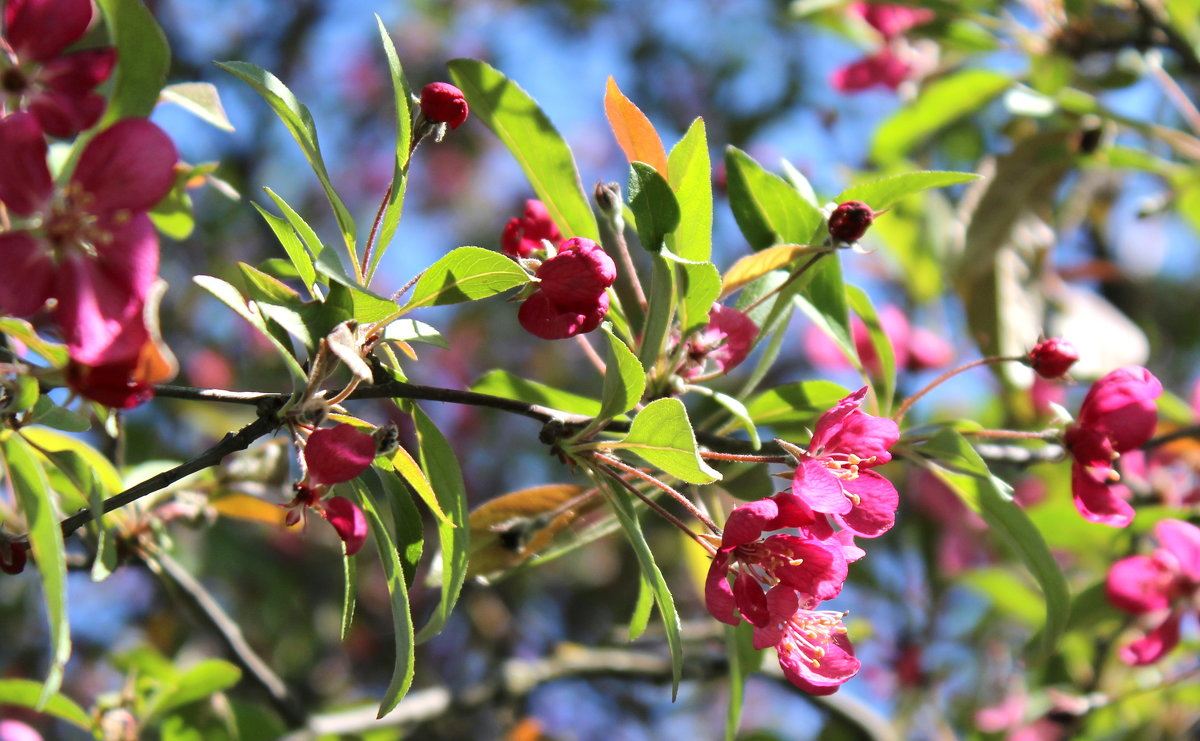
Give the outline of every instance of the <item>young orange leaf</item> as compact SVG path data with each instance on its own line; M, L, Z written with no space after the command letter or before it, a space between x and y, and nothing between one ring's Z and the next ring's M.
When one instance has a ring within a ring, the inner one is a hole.
M605 98L605 112L618 143L622 149L630 163L640 161L651 165L665 179L668 175L667 156L660 137L649 120L641 110L621 92L611 75L607 83Z

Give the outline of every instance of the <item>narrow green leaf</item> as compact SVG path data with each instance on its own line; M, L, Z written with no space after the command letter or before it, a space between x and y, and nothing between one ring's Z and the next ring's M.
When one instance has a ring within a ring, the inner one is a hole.
M612 418L633 408L642 398L646 385L645 372L637 358L625 343L614 335L608 323L602 326L603 334L607 340L606 371L603 387L603 400L597 418Z
M648 462L680 480L696 484L704 484L720 479L721 475L705 463L699 455L693 430L683 403L675 398L662 398L648 404L636 415L625 438L609 444L613 448L629 450Z
M384 339L388 340L411 343L422 343L449 350L449 344L436 328L426 323L411 319L399 319L388 324L384 332Z
M455 59L447 64L456 85L463 91L473 113L491 129L517 160L538 197L545 204L552 219L565 235L599 241L598 227L587 197L584 192L572 153L539 106L525 91L500 72L485 63L470 59Z
M680 219L678 227L668 239L668 244L672 251L684 258L697 261L705 261L711 259L713 211L712 174L704 121L697 117L693 122L682 139L673 147L668 157L669 180L680 210Z
M92 719L84 709L67 696L55 693L43 702L43 685L33 680L21 679L0 679L0 705L15 705L51 715L74 725L88 732L93 732Z
M726 657L728 656L730 684L725 734L726 741L735 741L740 723L745 696L745 682L749 674L757 670L761 666L762 652L755 650L753 646L753 625L744 621L735 626L725 626Z
M824 217L820 210L810 203L794 188L783 179L765 170L747 154L732 146L726 149L727 185L730 205L740 229L752 247L757 250L781 243L808 244L814 234L824 222Z
M123 118L150 116L165 82L170 66L170 50L165 37L152 14L140 0L97 0L109 25L119 60L114 75L113 91L109 98L100 126L104 127Z
M450 527L454 527L454 523L443 510L434 489L417 462L403 447L398 447L392 456L390 461L395 472L402 477L409 486L428 507L438 520Z
M647 314L638 355L640 363L652 373L656 373L655 366L663 360L677 301L676 297L675 264L661 254L651 254L652 268L648 297Z
M422 517L407 489L401 483L398 477L376 465L374 479L367 477L366 482L377 499L383 497L390 503L394 525L394 539L403 569L405 583L412 584L415 577L417 566L423 552L424 541Z
M654 590L643 575L638 581L638 591L634 609L629 623L628 636L629 641L634 641L643 635L648 625L655 599Z
M928 189L951 186L979 179L981 176L972 173L948 171L921 171L894 175L875 180L854 185L841 193L834 200L839 203L854 200L865 202L874 210L885 210L906 196Z
M175 103L202 120L219 129L231 132L235 130L228 118L221 102L218 90L214 84L203 82L186 82L165 86L160 93L160 101Z
M267 186L263 189L280 210L286 220L302 239L314 261L322 256L324 249L324 245L315 231L284 199Z
M880 406L879 414L886 417L890 412L896 380L896 370L895 353L890 339L881 324L879 318L867 293L857 286L846 285L846 294L849 305L866 326L876 356L879 360L879 375L874 389Z
M66 365L69 359L68 351L65 345L46 341L36 332L28 321L13 317L1 317L0 322L0 333L4 334L19 340L28 348L43 358L46 362L55 367L61 367Z
M415 643L410 605L402 565L390 532L380 513L388 503L375 500L368 487L359 481L355 487L359 492L362 505L380 557L391 601L393 625L396 649L396 657L392 676L381 703L377 717L382 717L395 708L411 686L415 667Z
M34 405L32 416L26 424L42 425L69 432L83 432L90 429L91 423L87 418L63 407L56 405L46 396L41 396Z
M176 708L203 699L232 687L240 681L242 674L241 669L227 661L216 659L207 659L184 671L175 678L171 688L155 698L153 714L162 715Z
M721 274L712 263L702 263L678 263L679 267L678 277L679 283L678 289L681 295L679 301L679 324L681 335L686 336L708 324L708 316L713 304L719 298L722 288Z
M989 526L1016 552L1041 588L1045 604L1045 622L1035 659L1044 660L1052 656L1059 638L1065 630L1070 619L1071 605L1067 582L1042 535L1023 510L1015 504L1005 490L1007 485L989 473L983 475L954 471L936 465L931 470L957 493L967 506L982 515ZM936 454L935 462L946 461L958 471L988 471L987 465L964 437L953 429L943 428L917 450L924 455Z
M786 159L781 159L781 167L784 174L784 178L806 201L816 208L820 208L820 204L814 189L806 176Z
M284 360L294 380L302 386L307 382L307 375L296 360L291 351L270 332L264 319L257 310L250 306L235 287L223 280L212 276L200 275L193 277L193 281L232 309L240 316L261 332L272 344Z
M310 288L316 280L316 273L311 258L301 243L297 233L287 219L276 216L267 211L256 203L251 203L261 215L277 238L305 286Z
M345 543L343 543L342 561L343 565L343 594L342 615L339 636L342 641L347 640L355 612L358 579L357 578L357 563L355 557L347 553Z
M745 405L737 399L727 394L715 391L711 391L709 395L716 402L732 414L742 425L749 436L753 448L757 450L761 447L761 442L757 427Z
M247 83L266 101L298 143L328 198L339 226L352 262L357 260L354 250L355 240L355 226L351 215L334 188L321 154L315 125L310 112L279 79L269 72L252 64L234 61L215 64Z
M629 494L620 483L611 481L606 477L601 477L601 484L607 493L622 528L636 555L643 578L649 585L662 618L672 662L672 699L676 697L682 674L683 656L679 617L669 588L656 562L652 551L644 536L636 510Z
M942 128L959 119L975 112L1006 89L1013 83L1010 77L997 72L980 69L968 69L950 75L932 83L923 89L915 102L900 109L876 129L871 148L871 157L874 161L886 164L902 158L915 146Z
M409 404L409 408L415 423L421 463L444 511L453 525L438 521L438 532L442 560L441 595L438 607L415 639L419 642L424 642L438 633L445 624L457 600L466 577L469 553L469 530L467 523L466 492L460 468L452 448L434 424L416 404Z
M396 118L395 160L389 194L379 226L373 251L366 269L366 276L369 281L394 235L401 216L407 181L408 162L412 140L412 116L411 107L412 93L402 68L396 49L381 18L376 14L377 24L388 65L392 84Z
M632 162L628 184L628 202L636 220L636 229L643 248L656 253L662 250L665 237L679 226L681 215L680 209L670 185L652 166L642 162Z
M0 441L4 459L5 477L14 494L29 531L28 536L32 557L42 579L42 591L49 625L50 667L37 704L39 710L47 705L57 694L61 686L65 665L71 654L71 645L67 607L65 546L58 516L44 472L32 447L16 433L8 433Z
M538 382L522 378L503 370L497 369L488 372L469 387L471 391L536 404L564 412L594 417L599 415L601 404L599 400L583 396Z
M469 246L454 249L425 270L415 285L405 311L426 306L450 304L490 297L529 282L529 275L512 259L499 253L477 247Z
M796 425L810 425L812 420L829 409L841 399L848 395L849 391L841 385L825 380L815 380L790 383L762 391L746 402L746 407L751 419L758 425L776 426L790 423Z

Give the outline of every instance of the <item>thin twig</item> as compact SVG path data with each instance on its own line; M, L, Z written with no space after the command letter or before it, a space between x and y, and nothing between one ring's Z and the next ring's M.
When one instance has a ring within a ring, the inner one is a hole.
M678 518L672 514L624 478L620 476L609 476L611 480L617 482L628 491L636 496L659 515L693 539L711 555L715 552L714 546L699 535ZM597 460L606 462L604 456L597 456Z
M606 374L606 365L604 361L592 346L586 336L582 334L577 334L575 339L589 361L598 371L602 376Z
M719 533L720 529L712 520L684 495L669 485L653 476L614 457L598 452L592 453L596 460L622 471L633 475L654 486L670 496L678 502L713 533Z
M759 297L746 307L739 309L744 314L748 314L768 299L780 293L789 285L798 279L820 259L826 255L830 254L833 250L826 250L818 253L814 255L805 263L793 272L787 279L774 289Z
M980 366L1002 362L1020 360L1017 358L1004 356L1002 357L987 357L976 360L957 367L943 373L917 392L905 400L893 415L893 419L898 423L902 420L913 404L935 388L952 377L966 371Z

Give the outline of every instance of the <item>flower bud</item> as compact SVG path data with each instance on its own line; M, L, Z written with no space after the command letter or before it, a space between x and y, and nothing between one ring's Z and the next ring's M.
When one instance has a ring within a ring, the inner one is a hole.
M1051 338L1039 342L1030 352L1028 356L1028 363L1038 375L1046 379L1057 379L1062 378L1072 365L1079 360L1079 353L1072 344L1065 340L1058 338Z
M462 92L459 88L444 82L437 82L426 85L421 91L420 104L422 114L430 121L438 123L445 123L452 129L456 129L468 118L469 108Z
M859 201L848 201L838 205L829 217L828 224L829 234L838 242L853 243L858 241L882 211L877 212L872 210L866 203Z
M604 214L611 217L621 215L622 207L622 193L620 184L615 182L597 182L594 191L594 197L597 204Z
M524 301L518 313L518 320L526 330L543 339L562 339L595 330L609 310L609 300L606 289L613 284L616 276L615 264L597 243L589 239L573 238L566 241L555 256L544 261L537 270L538 289Z
M15 541L0 541L0 570L10 574L18 574L22 572L26 564L27 558L27 547L24 542Z

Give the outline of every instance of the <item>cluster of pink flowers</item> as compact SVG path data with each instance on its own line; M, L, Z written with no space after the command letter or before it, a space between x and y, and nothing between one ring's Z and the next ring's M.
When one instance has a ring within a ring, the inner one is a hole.
M911 325L901 308L887 303L878 310L879 323L892 345L896 368L910 371L918 371L944 367L954 359L954 349L947 340L930 330ZM848 367L848 363L840 348L818 327L810 325L804 338L806 354L815 365L826 368ZM851 322L852 336L860 359L866 369L877 376L881 371L881 365L866 325L856 315Z
M913 65L906 59L911 51L904 39L903 34L910 29L930 21L935 17L931 10L887 3L854 2L849 5L851 12L858 15L880 34L884 43L878 52L835 70L831 80L834 88L843 93L856 92L880 85L895 90L913 74Z
M511 218L504 228L501 239L501 248L504 253L515 258L527 258L544 249L543 240L548 241L556 248L561 246L563 238L557 226L551 218L545 206L540 200L530 199L526 201L522 216Z
M37 319L44 313L67 346L71 361L67 376L76 392L110 406L128 408L150 397L152 384L168 376L147 321L147 302L158 275L159 240L147 213L168 193L174 182L177 153L169 137L154 124L142 119L124 119L103 130L87 143L65 185L55 186L47 160L49 136L70 136L96 123L104 109L104 100L90 91L109 75L115 56L111 48L62 55L63 50L83 35L94 16L91 0L13 1L5 7L7 58L0 62L0 78L9 94L8 104L18 106L0 120L0 199L10 217L9 228L0 233L0 255L13 278L0 293L0 312Z
M365 516L359 507L349 499L340 496L326 497L330 486L352 480L368 468L376 458L377 446L375 438L349 424L341 423L334 427L315 430L309 437L303 451L306 474L303 480L295 485L295 497L288 506L289 510L285 522L290 526L301 522L309 509L313 509L328 521L345 544L347 555L355 555L364 545L368 530Z
M864 413L860 408L867 391L865 387L843 399L819 419L807 449L785 444L797 463L791 490L734 508L728 518L707 577L705 594L708 611L718 620L735 626L742 618L753 625L755 648L775 647L783 671L793 684L813 694L831 694L860 670L840 612L817 609L822 601L837 597L847 576L848 564L866 555L854 542L854 535L873 539L892 527L899 497L892 483L870 469L892 459L888 449L900 437L896 422Z

